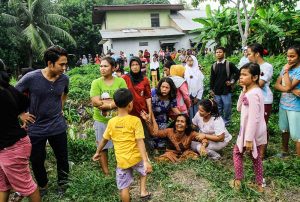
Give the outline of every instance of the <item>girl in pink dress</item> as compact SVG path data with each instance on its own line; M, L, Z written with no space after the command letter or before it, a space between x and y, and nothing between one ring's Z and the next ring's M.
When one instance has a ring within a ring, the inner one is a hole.
M258 82L259 82L260 68L258 64L252 63L246 63L240 70L240 85L244 88L240 95L237 105L237 110L241 112L240 125L240 131L237 140L236 144L233 150L233 157L235 173L235 179L230 182L231 186L236 189L240 189L241 185L241 181L243 178L243 157L244 152L249 153L253 163L253 167L255 174L255 187L259 192L263 192L263 186L262 188L263 178L263 169L262 162L261 158L259 154L261 146L267 143L267 135L266 124L264 120L264 100L261 89Z

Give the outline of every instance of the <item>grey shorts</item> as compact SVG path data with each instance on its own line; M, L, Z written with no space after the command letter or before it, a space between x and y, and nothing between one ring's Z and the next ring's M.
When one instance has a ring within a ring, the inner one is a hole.
M119 190L121 190L129 187L130 185L133 181L133 170L137 171L140 175L145 176L147 175L145 171L144 165L142 161L140 161L140 162L133 166L129 168L125 169L117 168L116 171L116 176L117 186Z
M107 124L101 122L95 121L93 127L94 127L96 139L97 145L98 147L98 143L103 139L103 135L107 126ZM109 141L108 142L104 148L105 149L113 148L113 144L111 140Z

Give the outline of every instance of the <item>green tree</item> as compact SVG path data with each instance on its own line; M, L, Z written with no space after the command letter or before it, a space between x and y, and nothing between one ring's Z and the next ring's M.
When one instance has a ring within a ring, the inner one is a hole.
M38 59L42 58L42 53L46 50L48 46L55 44L55 39L61 39L66 41L71 44L75 45L76 43L72 37L68 32L61 28L56 25L63 24L70 24L70 21L66 18L56 13L53 4L48 0L9 0L8 4L10 12L8 13L2 13L2 20L6 26L14 29L14 32L12 32L19 40L23 42L23 48L27 51L28 61L28 66L32 67L34 54Z
M289 10L294 9L297 2L297 0L215 0L221 3L223 5L230 2L231 3L235 4L237 16L237 22L242 41L242 46L246 46L249 35L249 30L251 21L256 13L257 9L267 7L271 5L278 5L281 9L282 10L288 9ZM200 2L204 2L208 0L193 0L192 2L193 6L197 7L199 3Z
M236 49L238 45L236 41L240 40L237 24L236 26L236 13L234 8L229 8L222 10L219 9L215 11L212 11L210 5L206 5L206 17L197 18L192 20L203 25L204 27L193 30L193 32L200 33L198 37L199 43L202 43L202 51L206 44L212 41L218 46L223 46L227 48L229 54L233 53L231 52Z

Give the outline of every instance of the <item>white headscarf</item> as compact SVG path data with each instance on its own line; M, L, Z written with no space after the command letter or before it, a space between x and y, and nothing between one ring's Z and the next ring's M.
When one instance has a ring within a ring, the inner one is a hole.
M192 67L189 66L188 63L185 65L185 74L184 76L188 84L189 94L193 96L193 97L197 97L198 99L202 99L202 97L204 89L203 82L204 76L200 70L199 69L198 62L195 56L191 55L187 58L191 57L192 58L194 62Z

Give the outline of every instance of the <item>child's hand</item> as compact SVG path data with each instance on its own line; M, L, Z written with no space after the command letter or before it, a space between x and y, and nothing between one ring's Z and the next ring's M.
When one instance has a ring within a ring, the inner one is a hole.
M246 150L247 152L251 152L253 149L253 142L251 141L246 141Z
M93 157L92 156L93 161L99 161L101 156L101 154L99 153L95 153Z
M145 161L144 164L145 171L147 174L152 172L152 166L149 161Z
M201 141L204 139L205 139L205 134L201 133L200 133L196 136L196 140Z

